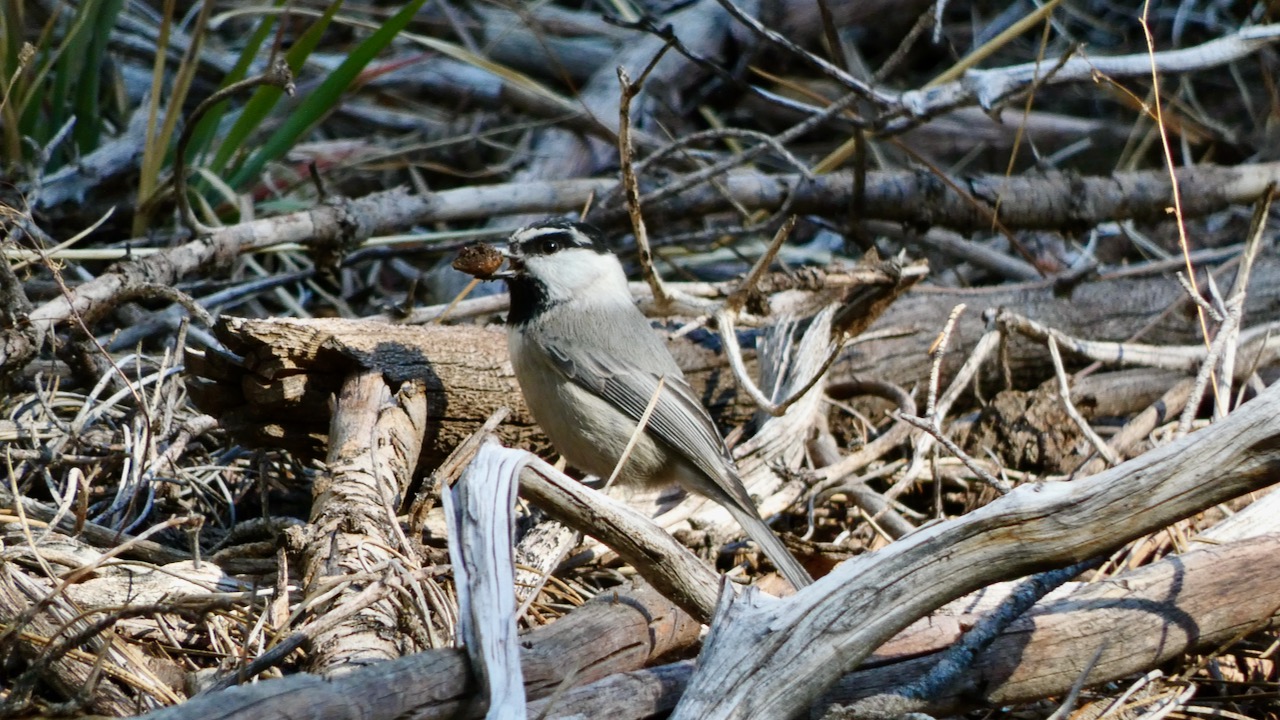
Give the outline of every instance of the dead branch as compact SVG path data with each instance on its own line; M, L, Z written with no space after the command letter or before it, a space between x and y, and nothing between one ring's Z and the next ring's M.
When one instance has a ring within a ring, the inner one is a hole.
M524 707L525 699L517 633L517 595L515 583L516 495L521 470L531 456L527 452L503 448L489 435L455 485L441 485L441 499L448 521L449 551L457 597L458 637L466 653L477 685L489 705L489 717L512 717Z
M99 713L122 716L143 708L153 708L177 701L180 695L155 678L136 646L114 641L111 633L97 634L86 641L87 650L64 648L61 655L49 655L62 633L73 634L91 625L79 608L57 588L30 575L11 563L0 563L0 622L9 627L22 620L22 633L9 639L11 651L34 665L11 688L0 708L6 715L22 709L39 682L53 682L66 697L75 698L71 706L84 705Z
M469 682L469 670L461 650L434 650L356 670L332 679L306 674L207 694L145 716L149 720L266 720L292 717L299 707L325 708L330 717L392 718L396 717L451 718L473 707L474 691ZM650 588L640 586L600 596L554 623L522 635L522 667L529 698L545 697L570 678L575 682L590 682L614 673L637 669L672 653L682 652L698 639L700 626Z
M924 352L938 327L937 309L964 302L976 310L962 317L955 332L955 351L944 360L943 377L953 377L986 330L982 312L995 308L1018 308L1018 313L1060 333L1107 343L1117 343L1126 362L1135 356L1124 343L1139 342L1149 346L1187 346L1157 348L1170 356L1185 352L1187 360L1180 368L1194 372L1205 353L1197 334L1182 314L1188 300L1176 282L1158 276L1111 278L1077 285L1066 299L1057 295L1050 282L976 290L921 288L902 297L869 331L873 332L895 328L910 333L884 337L872 343L852 346L832 373L837 380L864 376L893 378L898 384L921 382L928 376L929 360ZM1255 266L1245 313L1251 329L1280 319L1280 289L1270 283L1280 281L1280 262L1263 258ZM1007 362L1015 385L1037 384L1052 372L1044 343L1015 338L1008 343ZM978 380L984 395L1004 385L995 363L987 364ZM1059 335L1060 347L1070 348ZM1077 360L1068 352L1067 362ZM1123 358L1112 353L1113 362Z
M313 613L324 614L353 600L367 587L361 577L399 572L413 577L420 569L395 517L418 464L428 410L421 383L405 382L394 395L379 371L366 371L350 374L338 394L331 425L327 472L314 483L310 522L293 534L293 541L302 548L303 596L309 604L323 596L324 601L311 607ZM401 619L416 612L401 598L385 598L353 614L347 621L312 637L309 668L320 674L331 674L421 649L413 634L398 631L416 624ZM439 620L429 617L420 620L430 624Z
M969 70L962 80L904 93L899 101L915 118L926 117L976 102L982 108L989 109L1016 93L1034 85L1090 81L1099 76L1115 77L1188 72L1223 65L1255 53L1280 40L1280 25L1263 25L1244 28L1232 35L1218 38L1198 46L1151 54L1141 53L1124 56L1076 56L1062 60L1050 58L1017 66L984 70ZM898 127L904 127L917 121L902 122Z
M346 374L360 368L378 369L391 384L424 380L428 412L422 464L433 468L499 408L510 407L513 412L497 431L505 444L542 450L549 446L527 410L507 358L505 333L501 329L443 325L409 326L363 321L223 318L215 329L219 337L237 357L228 358L217 353L188 356L189 388L196 405L209 409L238 440L254 446L286 447L312 457L321 454L326 446L330 395L338 391ZM708 396L729 397L728 404L714 406L729 419L745 420L750 411L745 402L739 408L733 400L731 379L718 377L696 346L684 342L685 349L676 356L702 368L691 381L704 387Z
M40 337L78 312L89 321L114 306L136 283L172 283L195 270L225 263L240 254L290 242L349 246L373 235L399 231L408 226L533 212L550 213L578 210L589 198L613 191L617 181L592 179L488 185L413 196L397 190L317 206L313 209L222 228L204 238L147 258L123 264L75 289L69 298L58 298L34 309L29 316ZM1086 228L1108 219L1162 220L1170 200L1169 177L1162 170L1089 177L1051 172L1034 177L985 176L954 180L972 197L987 201L980 209L933 176L905 173L868 173L864 197L866 217L916 224L935 224L966 231L987 229L996 198L1001 198L1000 220L1008 228ZM749 209L776 210L790 200L792 211L842 216L851 201L852 177L842 172L805 180L802 176L743 173L723 178L715 189L701 187L647 208L652 215L691 216L729 209L727 198ZM1271 183L1280 183L1280 162L1227 168L1204 165L1178 169L1178 180L1185 198L1183 212L1187 217L1200 216L1234 204L1255 202ZM0 367L10 366L9 357L26 357L14 347L0 359Z
M835 680L898 630L944 602L989 583L1087 559L1212 505L1280 481L1280 430L1272 420L1280 409L1280 387L1273 387L1216 425L1090 478L1073 482L1027 485L966 516L921 530L877 553L845 563L786 602L755 606L750 596L725 602L700 657L698 670L673 717L790 717L807 707Z
M1093 686L1149 670L1185 653L1214 648L1248 630L1265 628L1280 608L1275 594L1266 591L1275 583L1280 535L1265 536L1179 555L1116 577L1084 586L1062 598L1041 603L1006 630L969 670L964 682L924 700L908 703L910 711L941 715L964 712L966 708L1000 706L1065 694L1085 671L1085 686ZM897 718L904 706L895 693L933 665L933 656L853 673L842 680L820 704L834 703L826 717L873 719L890 708ZM1097 660L1086 670L1081 661L1097 654Z
M1256 589L1275 583L1279 536L1265 535L1180 555L1097 583L1081 584L1052 594L1004 631L992 646L978 657L964 683L916 705L912 709L935 717L1063 695L1078 678L1082 660L1103 649L1086 680L1090 687L1146 670L1185 653L1210 649L1276 617L1275 596ZM887 703L885 696L911 683L935 667L938 655L975 617L970 597L948 605L948 609L916 622L876 651L859 669L846 675L810 711L811 716L875 718ZM530 702L529 716L545 712L547 718L590 717L636 720L672 710L682 696L695 666L691 660L613 676L574 688L554 698ZM980 595L1000 595L997 588L987 588Z
M544 463L536 460L529 464L521 478L521 493L536 503L559 521L606 543L630 564L659 591L700 623L710 619L721 579L716 573L647 518L625 505L614 502L571 480Z

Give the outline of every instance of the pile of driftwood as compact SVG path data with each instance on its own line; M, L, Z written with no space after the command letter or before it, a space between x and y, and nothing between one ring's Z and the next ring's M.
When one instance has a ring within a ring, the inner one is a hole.
M967 464L1005 496L961 518L915 531L915 515L859 478L892 468L909 473L909 464L879 462L932 417L917 418L909 396L838 375L824 386L836 393L876 392L903 402L898 421L857 452L841 453L826 427L825 402L798 402L734 450L765 512L796 505L797 498L837 495L889 539L911 533L874 553L842 562L847 551L792 539L792 549L825 579L799 595L766 604L756 595L739 596L652 524L539 464L521 473L521 492L558 521L600 540L646 581L605 595L610 612L592 602L520 640L519 664L474 672L498 687L524 669L525 685L493 701L506 708L550 692L528 710L563 715L640 717L678 707L690 717L750 711L779 717L816 704L861 717L893 717L910 710L937 713L1065 695L1154 668L1165 660L1260 629L1275 610L1273 599L1256 594L1276 546L1269 499L1196 536L1203 548L1133 570L1132 549L1112 558L1096 582L1057 586L1083 569L1076 565L1168 528L1179 520L1274 482L1276 391L1268 391L1221 422L1157 451L1142 452L1131 440L1151 435L1157 412L1176 417L1193 389L1169 375L1209 358L1204 347L1089 344L1001 311L963 342L961 381L929 404L940 413L1007 344L1060 343L1083 353L1154 352L1166 370L1100 372L1071 392L1010 393L990 407L1020 402L1024 417L978 420L1009 436L984 448L1076 468L1094 459L1116 466L1085 478L1034 479L1013 492L968 455ZM331 480L320 487L307 535L327 560L335 547L396 546L399 535L385 520L411 483L418 450L435 471L431 483L452 481L489 433L516 447L538 446L504 359L504 335L488 327L393 326L343 321L229 320L218 331L237 361L199 359L198 403L219 402L225 417L261 442L327 449ZM366 685L432 676L429 694L403 693L393 711L452 714L479 692L462 681L440 698L440 663L460 662L451 650L376 666L331 682ZM857 304L867 318L867 286L849 282L849 276L885 283L872 296L880 300L906 285L901 271L865 270L823 278L811 292L790 287L771 297L773 308ZM543 526L518 544L518 602L528 602L578 538ZM314 681L296 678L190 704L175 713L195 717L234 703L248 713L313 692ZM732 373L686 338L671 341L707 397L725 397L721 418L741 412L742 398L715 376ZM908 295L871 326L868 352L913 335L916 356L927 358L936 335L902 330L934 320L912 316ZM833 330L815 319L795 348L779 398L820 370ZM726 514L692 500L654 515L655 523L726 538L737 532ZM1112 404L1120 397L1152 406L1095 449L1065 409L1129 415ZM387 601L382 632L366 618L344 629L343 660L376 651L376 638L393 636L395 602ZM697 641L697 634L684 620L712 623L695 671L688 661L638 670ZM1058 565L1073 570L1039 590L999 583ZM408 537L420 537L431 497L424 485L409 512ZM1241 354L1268 359L1274 351L1267 333L1251 332ZM1002 620L960 638L962 629L1001 602ZM319 417L337 392L329 433L288 417ZM498 474L520 472L516 460L489 459ZM480 507L502 506L503 495L481 492ZM1064 305L1047 286L1040 290L1045 308ZM511 537L486 525L483 535L501 546ZM805 457L828 460L807 472L795 470ZM621 625L602 631L597 623L606 611ZM1034 450L1019 449L1020 435L1040 438ZM622 624L637 608L651 623ZM868 668L843 675L879 647ZM1113 283L1079 287L1080 298ZM437 445L456 449L442 464ZM949 476L927 472L941 489ZM961 597L924 621L922 615ZM1148 325L1155 312L1132 321Z
M303 146L256 189L277 192L290 163L313 162L314 177L286 192L295 209L273 214L184 206L153 237L133 238L108 222L78 248L60 247L109 206L123 206L147 136L141 93L122 85L138 113L97 151L4 197L7 242L0 268L0 438L8 475L0 495L0 717L74 713L165 718L358 717L893 717L974 712L1040 717L1262 716L1275 693L1280 577L1280 427L1280 272L1270 214L1280 163L1270 161L1265 122L1228 127L1199 115L1196 89L1212 90L1224 117L1262 118L1280 27L1158 11L1144 25L1104 3L1076 3L1073 12L922 3L695 0L610 18L565 4L431 8L319 131L351 140ZM723 430L761 512L818 582L793 594L719 506L677 493L602 492L565 475L524 404L506 356L504 294L470 296L464 282L431 268L477 237L498 238L528 217L585 212L637 271L634 293ZM1073 117L1068 93L1097 81L1134 106L1140 118ZM1104 53L1068 42L1078 26L1152 28L1155 40ZM976 51L931 80L918 74L947 55L942 39ZM156 43L135 27L112 35L124 50ZM208 43L200 74L228 65L230 55Z
M442 487L454 481L490 436L516 447L543 447L507 366L503 331L481 325L394 325L375 321L221 319L215 329L224 349L187 356L188 391L237 441L323 461L311 482L307 522L271 515L242 522L206 557L97 529L72 509L28 501L13 505L29 535L10 535L16 557L48 557L57 527L80 535L79 556L55 593L11 564L7 604L30 627L69 635L42 672L76 673L99 689L121 684L119 703L136 703L143 687L157 703L177 702L181 689L151 684L183 673L146 651L148 635L192 644L219 626L230 647L261 649L188 679L205 692L163 716L232 717L284 714L302 702L340 714L448 716L489 699L484 687L523 677L516 696L533 714L641 717L675 707L692 718L744 710L779 717L812 706L862 717L889 717L910 710L936 713L1078 695L1083 689L1130 678L1190 652L1216 648L1262 629L1275 611L1273 495L1202 532L1180 521L1276 481L1279 395L1270 389L1207 428L1149 451L1142 440L1179 413L1193 393L1194 369L1212 357L1204 346L1089 343L1006 311L958 314L945 348L935 347L945 293L908 293L889 306L831 370L832 375L777 417L752 407L706 339L687 333L671 339L673 349L723 421L758 428L734 449L765 514L808 503L809 535L828 538L839 527L862 535L833 544L789 538L791 548L822 581L779 602L751 592L741 596L653 522L712 549L738 533L726 514L688 499L648 519L540 465L523 470L520 492L554 519L519 536L517 602L533 630L512 643L523 672L478 671L454 645L456 604L437 507ZM830 321L852 306L863 319L918 279L919 267L888 264L808 277L765 277L762 312L742 319L766 324L760 342L786 332L774 359L789 357L779 399L813 378L838 335ZM1061 394L1056 379L1033 393L1004 392L987 405L995 413L1021 408L1020 421L985 416L969 423L1001 438L959 451L966 463L924 453L933 425L963 393L1000 384L1000 374L1049 373L1057 345L1103 360L1120 349L1157 367L1099 372ZM874 438L849 452L831 434L829 397L851 402L863 392L893 400L898 407ZM914 379L924 388L941 376L955 382L926 391L927 409L890 385L855 378L862 355L900 363L899 377L911 377L907 358L923 358ZM1048 286L1020 288L1021 308L1038 318L1060 317L1118 281L1082 284L1068 301ZM1088 583L1052 581L1038 592L1004 582L1053 567L1072 566L1116 552ZM618 567L613 552L640 576L604 591L584 605L583 567ZM1273 362L1271 333L1252 329L1240 338L1241 380ZM1132 420L1095 447L1065 410ZM1002 496L955 520L930 524L917 507L971 500ZM930 503L903 505L895 487L866 481L877 476L934 487ZM308 674L220 691L275 667L294 665L303 651ZM1147 676L1133 697L1166 704L1171 681ZM70 645L98 641L109 624L120 634L94 660ZM715 302L708 286L671 286L680 303ZM483 298L453 307L459 317L494 310L495 301ZM1148 292L1178 306L1178 289L1152 280ZM1132 332L1159 319L1155 309L1124 319ZM813 307L824 308L807 322L768 322ZM695 664L678 658L697 652L699 622L712 624ZM1026 474L1008 468L1033 462L1067 468ZM1183 552L1145 565L1172 538ZM153 669L153 680L130 684L136 662ZM1252 266L1257 278L1278 269L1266 259ZM567 526L604 543L583 546ZM900 454L909 441L925 463ZM855 546L879 550L845 560ZM752 361L751 378L770 375ZM512 712L511 695L493 701ZM1260 292L1250 302L1276 307ZM1085 474L1091 461L1110 468Z

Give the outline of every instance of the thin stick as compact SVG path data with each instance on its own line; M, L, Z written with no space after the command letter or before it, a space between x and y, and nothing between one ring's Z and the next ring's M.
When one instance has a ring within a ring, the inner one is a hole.
M617 73L621 87L620 114L618 141L621 173L628 214L630 218L637 246L638 256L644 278L651 288L655 304L664 312L671 302L670 297L660 277L653 266L652 254L641 209L638 179L634 170L634 149L631 138L630 103L640 90L639 84L632 84L625 68L618 66ZM641 81L661 56L660 52L641 77Z
M1118 465L1121 461L1116 452L1101 439L1071 401L1069 384L1056 340L1051 335L1048 339L1048 346L1058 381L1059 389L1059 396L1069 417L1073 420L1109 466Z
M463 289L453 298L433 321L433 324L441 324L449 314L462 300L468 296L471 292L481 281L481 279L473 277Z
M1185 436L1189 431L1206 388L1210 386L1214 374L1214 370L1228 340L1236 334L1236 328L1240 322L1243 311L1242 296L1236 296L1227 302L1227 313L1212 342L1197 374L1194 386L1187 405L1182 412L1175 435L1175 439ZM1216 392L1217 386L1215 382L1212 386Z
M927 352L932 360L929 378L928 392L925 416L930 417L935 415L941 363L959 317L966 308L966 304L960 303L955 306L950 313L942 331Z
M1242 314L1252 269L1261 245L1276 188L1273 183L1268 188L1256 206L1251 223L1251 229L1230 295L1232 302L1238 299ZM1218 391L1215 396L1214 420L1220 419L1226 415L1229 410L1231 395L1231 384L1234 378L1239 332L1242 323L1238 321L1231 326L1232 338L1227 342L1219 363L1218 382Z
M638 421L637 427L631 436L618 462L604 486L605 490L612 486L626 463L635 446L643 435L652 413L661 397L665 384L665 375L659 377L658 383L647 406Z
M895 411L894 416L901 420L926 432L964 464L980 480L990 486L1002 495L1009 493L1012 489L1007 483L997 478L982 467L941 431L936 424L936 418L923 418L902 414Z
M762 38L793 54L810 65L829 78L881 109L894 109L897 105L896 98L855 77L834 64L803 49L778 32L767 27L756 18L739 8L730 0L717 0L722 7L737 20Z
M987 331L980 339L968 358L954 377L948 389L937 402L933 415L938 416L946 416L950 408L972 381L978 370L990 355L1003 344L1004 333L997 327ZM914 483L924 460L933 447L932 436L927 435L918 439L907 468L891 488L884 493L886 499L895 499Z
M1011 487L982 468L943 432L939 418L937 397L942 360L945 356L954 328L966 306L963 302L953 308L944 327L928 352L932 359L925 416L919 417L894 411L895 417L924 431L958 459L979 479L1003 495L1011 491ZM919 453L913 455L912 463L904 474L903 480L898 481L884 496L892 500L894 491L900 492L913 477L920 457ZM989 345L994 345L997 338L989 333L983 338L992 337Z
M1199 295L1195 277L1195 270L1190 257L1190 242L1187 235L1182 204L1182 197L1175 169L1176 165L1173 156L1163 112L1158 68L1155 57L1156 53L1155 44L1149 21L1151 0L1145 0L1140 17L1140 23L1148 48L1152 85L1152 104L1153 118L1159 131L1161 148L1170 178L1170 188L1173 204L1173 213L1178 235L1179 248L1184 258L1186 271L1195 295ZM1205 313L1198 308L1197 316L1206 347L1211 344ZM1214 382L1214 392L1218 387Z
M783 243L789 237L797 222L797 216L791 214L777 231L766 250L757 261L737 288L730 294L725 303L726 308L736 314L745 304L748 296L772 263Z
M923 88L932 88L961 78L965 71L972 68L1034 26L1047 19L1060 2L1060 0L1050 0L1019 20L1002 32L981 46L926 84Z
M831 344L831 348L824 362L802 387L780 402L776 403L764 393L748 374L736 336L734 314L727 309L722 309L716 313L715 317L727 360L739 385L759 408L773 417L779 417L811 390L824 376L839 356L844 347L843 332L840 340Z

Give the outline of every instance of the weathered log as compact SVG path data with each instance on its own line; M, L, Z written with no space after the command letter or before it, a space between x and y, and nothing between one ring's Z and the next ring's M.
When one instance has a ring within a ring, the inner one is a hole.
M1262 629L1277 613L1275 598L1280 589L1280 535L1266 535L1176 556L1097 583L1080 583L1052 594L1002 632L995 642L978 656L960 684L919 702L914 710L935 716L952 715L978 708L1008 705L1067 694L1087 667L1089 687L1149 669L1181 654L1214 648L1245 630ZM858 670L847 675L810 711L814 716L830 711L829 717L869 717L874 711L876 694L897 692L936 667L938 656L976 616L941 612L917 622L876 651ZM694 666L687 661L611 676L554 697L530 702L529 715L551 718L608 717L617 720L636 720L671 710L682 695Z
M512 412L497 431L506 445L544 450L549 446L529 414L507 357L505 331L495 328L438 325L408 326L369 321L223 318L215 332L236 357L214 353L189 353L187 363L189 391L196 406L220 419L223 427L238 441L250 446L289 449L309 458L323 455L327 442L330 397L337 393L345 376L362 368L378 369L393 387L412 380L424 383L429 415L421 465L432 468L497 410L507 406ZM735 397L731 379L709 353L686 341L673 347L690 370L690 379L713 411L735 425L749 417L750 409Z
M318 615L354 601L372 581L367 578L368 568L395 563L408 563L408 575L422 568L412 566L422 558L405 544L405 535L398 531L396 517L418 462L428 409L420 383L406 382L393 394L379 371L352 373L344 382L335 404L326 469L312 486L313 500L308 524L292 529L292 539L302 549L304 597L319 597L341 581L342 589L313 611ZM342 621L313 635L307 667L318 674L331 674L396 657L420 649L411 633L403 633L402 613L415 611L400 595L391 595L355 612Z
M308 708L314 718L452 718L472 707L474 693L464 655L460 650L435 650L359 669L330 679L307 674L197 696L183 704L156 711L146 716L150 720L265 720L294 717L299 707ZM530 632L522 637L522 665L528 697L543 697L555 691L569 678L575 683L588 682L618 672L635 669L688 648L699 636L700 626L650 588L623 589L590 602L553 623Z
M1076 481L1025 485L969 515L920 530L878 552L840 564L832 573L783 602L754 604L750 595L727 600L700 657L698 669L673 717L792 717L806 709L845 672L903 627L949 600L993 582L1082 561L1214 505L1280 481L1280 427L1273 421L1280 409L1280 386L1273 385L1253 400L1210 427L1089 478Z
M547 447L526 409L507 360L503 330L468 326L410 326L350 320L252 320L224 317L215 331L237 358L192 354L187 358L192 397L202 410L218 417L237 440L253 446L285 447L314 457L323 451L329 411L328 398L338 390L343 375L356 367L380 368L391 383L424 379L430 411L423 463L431 467L502 405L513 411L498 433L506 445L539 449ZM983 309L1005 307L1072 335L1095 340L1124 341L1140 333L1146 343L1198 345L1196 324L1185 315L1186 299L1179 284L1161 276L1084 282L1064 298L1047 282L977 291L918 287L898 298L868 330L876 339L851 345L832 371L834 381L852 377L883 378L907 388L927 380L930 362L928 351L948 310L960 301L969 304L952 337L952 350L943 361L943 382L956 371L983 332ZM715 345L705 334L673 338L668 344L704 402L725 428L742 426L755 410L739 392ZM1251 324L1280 320L1280 260L1262 259L1255 266L1246 317ZM1036 385L1049 375L1048 353L1041 345L1011 337L1006 357L1016 385ZM1000 387L1000 367L989 366L978 381L985 396Z

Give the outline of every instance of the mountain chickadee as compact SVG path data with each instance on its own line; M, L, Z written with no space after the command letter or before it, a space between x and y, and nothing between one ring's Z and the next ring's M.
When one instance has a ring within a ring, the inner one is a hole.
M813 580L761 519L710 416L687 383L680 368L632 300L620 261L598 241L598 232L586 225L562 221L548 221L518 229L510 238L507 253L511 270L493 275L505 279L509 289L508 343L513 368L531 412L559 452L576 468L606 478L610 476L663 378L661 393L648 422L619 476L622 482L651 487L675 482L685 489L710 498L723 505L797 590Z

